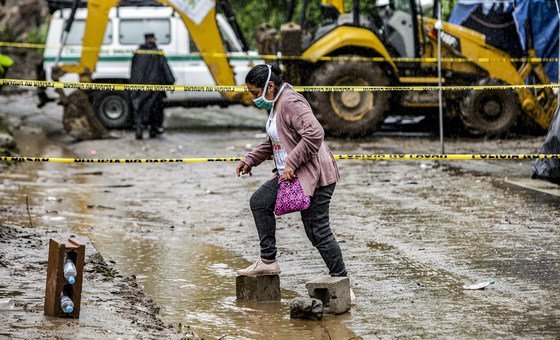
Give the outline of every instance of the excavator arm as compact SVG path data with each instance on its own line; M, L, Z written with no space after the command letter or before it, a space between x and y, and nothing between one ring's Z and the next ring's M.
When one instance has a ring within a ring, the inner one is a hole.
M91 82L91 75L94 71L99 57L99 52L103 39L105 31L109 18L109 12L111 8L117 6L121 0L89 0L87 5L88 10L82 46L83 46L81 57L78 64L66 64L53 68L53 79L57 80L62 75L66 73L78 73L80 77L80 82ZM58 77L54 77L55 73Z
M344 4L345 0L322 0L322 4L325 5L329 5L333 7L340 13L345 13Z
M236 85L233 68L229 63L215 17L216 11L214 6L200 23L196 23L171 1L165 0L156 0L175 9L180 15L192 38L215 81L217 85L230 86ZM82 55L78 64L67 64L53 67L53 79L57 79L65 73L78 73L82 82L91 82L91 76L95 69L99 56L99 52L108 21L110 8L118 6L120 0L89 0L87 5L88 13L85 26ZM251 100L249 93L242 93L228 92L223 94L229 101L239 101L245 104L249 104Z
M198 25L182 11L170 1L166 0L159 0L157 1L175 9L179 14L182 20L187 28L192 39L209 69L217 85L231 86L236 85L233 68L229 63L216 20L216 9L214 6L203 20ZM229 100L246 104L251 103L250 93L246 92L242 93L227 92L222 94Z

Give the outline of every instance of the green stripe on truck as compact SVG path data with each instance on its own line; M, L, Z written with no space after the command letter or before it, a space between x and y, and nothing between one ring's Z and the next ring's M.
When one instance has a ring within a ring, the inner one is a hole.
M132 56L101 56L98 61L103 62L128 62L132 60ZM182 55L184 56L176 55L170 55L165 57L167 57L168 61L202 61L202 58L200 56L196 56ZM60 62L78 62L81 57L61 57ZM235 61L248 60L248 58L240 56L232 56L228 59ZM56 59L56 57L44 57L44 62L54 62ZM260 60L260 58L250 58L256 60Z

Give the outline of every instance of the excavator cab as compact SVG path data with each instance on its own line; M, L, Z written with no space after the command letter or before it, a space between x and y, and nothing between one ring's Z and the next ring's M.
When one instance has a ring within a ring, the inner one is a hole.
M413 0L385 1L378 1L375 7L361 8L360 0L352 0L350 9L343 1L323 0L322 5L323 20L319 26L299 34L292 24L281 32L281 51L283 55L299 55L301 59L286 58L283 62L288 80L296 84L316 86L387 86L398 85L401 74L408 74L407 68L417 70L419 66L398 62L394 58L414 58L420 55L417 15L417 2ZM375 131L386 116L399 95L388 91L364 92L328 92L320 91L306 94L318 118L328 133L339 136L363 136ZM292 47L286 51L284 41L296 41L298 36L302 37L299 51ZM427 7L434 1L423 0L421 4Z
M420 43L417 19L426 11L432 8L434 4L433 0L429 1L422 1L417 5L413 2L408 0L404 1L380 0L376 1L378 15L383 23L383 34L387 45L396 57L407 58L416 58L420 56L421 49L419 45Z

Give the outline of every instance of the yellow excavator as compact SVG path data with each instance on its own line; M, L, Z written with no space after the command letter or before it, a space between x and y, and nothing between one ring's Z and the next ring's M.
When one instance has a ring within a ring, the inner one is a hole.
M156 0L162 5L171 7L179 14L187 29L202 58L207 66L217 85L231 86L236 85L233 68L229 62L216 20L216 7L219 6L229 20L234 20L231 9L224 0L220 0L216 3L208 0L189 1L181 0ZM78 63L55 65L52 69L52 79L56 80L68 73L78 73L80 82L92 82L92 74L95 70L108 21L111 8L121 5L121 0L87 0L87 15L82 43L83 49ZM88 94L81 90L77 90L66 96L62 89L57 89L64 107L63 123L66 131L76 139L90 139L103 137L107 132L104 125L100 122L93 109ZM250 94L246 92L228 92L222 94L228 102L248 104L251 102ZM188 10L197 10L199 3L212 4L208 6L203 6L206 14L202 19L198 18L196 23L188 14ZM73 0L71 14L64 32L69 33L77 7L81 5L80 0ZM133 5L142 1L127 1ZM64 46L64 34L63 32L61 51Z
M541 63L537 61L534 49L530 48L525 62L512 62L508 54L487 44L484 35L470 29L445 22L436 28L436 19L426 16L426 12L437 7L437 0L378 0L374 11L365 12L360 6L360 0L352 0L350 10L343 0L323 0L321 6L323 21L320 25L309 30L302 29L300 25L291 23L281 26L278 49L284 57L282 63L289 81L296 85L325 86L419 86L432 87L438 85L437 58L437 32L441 31L442 49L442 80L444 86L471 86L524 85L527 78L537 84L550 83ZM459 117L466 128L474 134L490 136L503 134L520 121L531 121L546 131L556 109L557 99L551 89L516 88L500 90L443 91L447 118ZM325 130L337 136L361 136L369 134L377 129L390 110L402 112L412 107L438 107L438 97L431 93L391 91L370 92L308 92L306 95ZM307 18L304 11L302 19Z
M300 26L292 23L283 25L280 32L279 47L287 80L294 85L333 86L433 86L438 85L437 68L437 33L441 31L442 45L442 81L445 86L465 86L524 85L527 78L538 84L549 84L548 79L541 63L530 58L536 57L534 49L529 49L526 62L512 63L508 54L487 44L484 35L463 27L444 22L437 28L435 19L424 15L429 8L437 8L437 0L376 0L384 5L371 12L361 11L360 0L352 0L349 12L344 0L322 0L321 7L323 22L312 30L302 30ZM474 134L491 136L503 134L525 117L543 129L547 129L557 105L556 97L550 88L521 89L444 91L447 118L459 117L466 128ZM363 136L377 130L390 110L405 110L409 107L438 107L437 96L429 93L424 98L417 92L387 91L361 92L305 92L319 120L328 133L339 136ZM177 5L207 1L203 0L156 0L161 4L173 7L179 13L193 40L218 85L235 85L233 70L229 63L215 19L215 6L198 25ZM68 72L78 73L81 81L89 83L99 56L97 47L101 46L110 8L120 5L118 0L89 0L83 45L91 48L84 49L78 64L65 64L53 70L53 80ZM103 129L92 109L87 95L81 91L76 91L66 98L60 90L65 108L64 123L66 130L80 139L101 137ZM223 93L227 97L250 104L249 93ZM302 18L307 17L304 9Z

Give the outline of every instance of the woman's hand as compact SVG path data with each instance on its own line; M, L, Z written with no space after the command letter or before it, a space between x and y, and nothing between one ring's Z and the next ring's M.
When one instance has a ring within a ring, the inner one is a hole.
M295 171L290 165L286 164L282 174L283 181L284 180L290 181L296 178Z
M240 160L236 168L236 173L239 178L241 176L239 175L250 174L251 170L251 166Z

